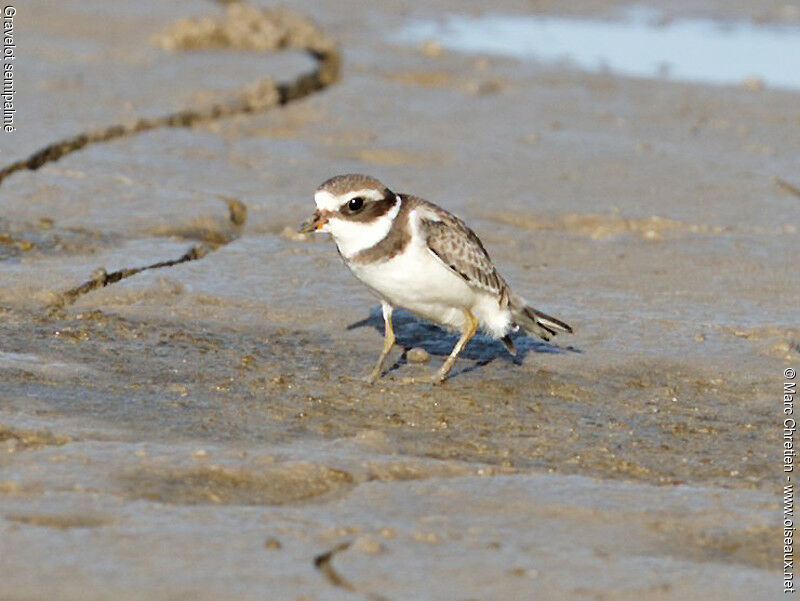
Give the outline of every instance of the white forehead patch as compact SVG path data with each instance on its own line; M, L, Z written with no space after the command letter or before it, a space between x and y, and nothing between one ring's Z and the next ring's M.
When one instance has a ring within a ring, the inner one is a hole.
M336 196L325 190L319 190L315 193L314 198L316 205L319 210L337 211L344 203L349 201L351 198L360 197L377 201L384 198L383 192L373 189L362 189L350 191L341 195Z
M326 191L322 190L318 190L314 196L315 203L318 209L320 210L337 211L341 203L337 197Z

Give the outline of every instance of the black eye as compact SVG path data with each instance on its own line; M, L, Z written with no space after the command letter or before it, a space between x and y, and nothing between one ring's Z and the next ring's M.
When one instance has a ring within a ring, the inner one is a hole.
M360 197L355 197L350 200L348 204L348 208L351 212L355 212L361 210L364 204L364 199Z

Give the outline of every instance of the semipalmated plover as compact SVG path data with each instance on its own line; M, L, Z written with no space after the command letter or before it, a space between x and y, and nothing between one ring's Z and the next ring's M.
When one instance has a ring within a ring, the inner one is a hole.
M408 194L395 194L374 177L357 174L335 176L321 184L314 194L316 209L312 217L301 226L301 232L321 231L331 233L344 262L353 274L380 298L385 326L384 348L367 381L373 382L380 376L385 361L395 342L391 319L393 306L403 307L440 325L460 331L461 337L435 376L438 383L445 379L461 351L479 327L493 338L501 340L512 355L517 352L509 335L520 327L547 340L560 331L573 332L570 326L529 306L523 298L513 293L496 269L477 235L460 219L430 202Z

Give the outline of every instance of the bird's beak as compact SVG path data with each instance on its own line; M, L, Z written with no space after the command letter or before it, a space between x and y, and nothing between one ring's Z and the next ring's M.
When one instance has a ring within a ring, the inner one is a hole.
M328 218L322 215L319 210L316 210L310 218L301 224L299 231L301 233L310 233L319 230L328 223Z

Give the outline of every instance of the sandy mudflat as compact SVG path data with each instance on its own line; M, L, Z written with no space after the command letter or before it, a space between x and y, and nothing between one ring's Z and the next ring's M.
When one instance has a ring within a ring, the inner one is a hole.
M314 3L292 3L342 43L343 73L338 84L284 108L96 143L37 170L13 173L0 186L0 600L173 599L487 599L769 599L780 595L780 402L784 368L800 365L800 199L774 178L800 185L799 93L755 85L719 86L630 78L395 42L405 22L454 10L476 15L482 3ZM547 343L519 337L517 362L487 338L476 338L444 387L417 381L436 368L456 339L401 312L395 326L401 345L431 352L428 364L409 363L396 351L397 364L377 386L362 383L380 349L382 328L376 300L348 274L328 239L301 239L289 233L312 209L311 191L332 174L354 171L376 175L392 188L432 199L469 221L514 289L575 327L575 335ZM168 51L161 35L183 17L219 16L222 9L210 2L69 2L18 3L17 133L0 135L0 168L68 135L211 102L266 75L282 81L310 69L313 60L294 50L271 55L226 50ZM47 311L57 294L90 279L99 266L110 272L176 258L198 243L209 250L203 259L138 275L82 296L59 313ZM687 1L668 3L669 14L773 22L794 18L782 3L763 3L756 9ZM615 2L508 2L492 5L503 14L549 13L615 18ZM247 207L246 223L231 221L231 200Z

